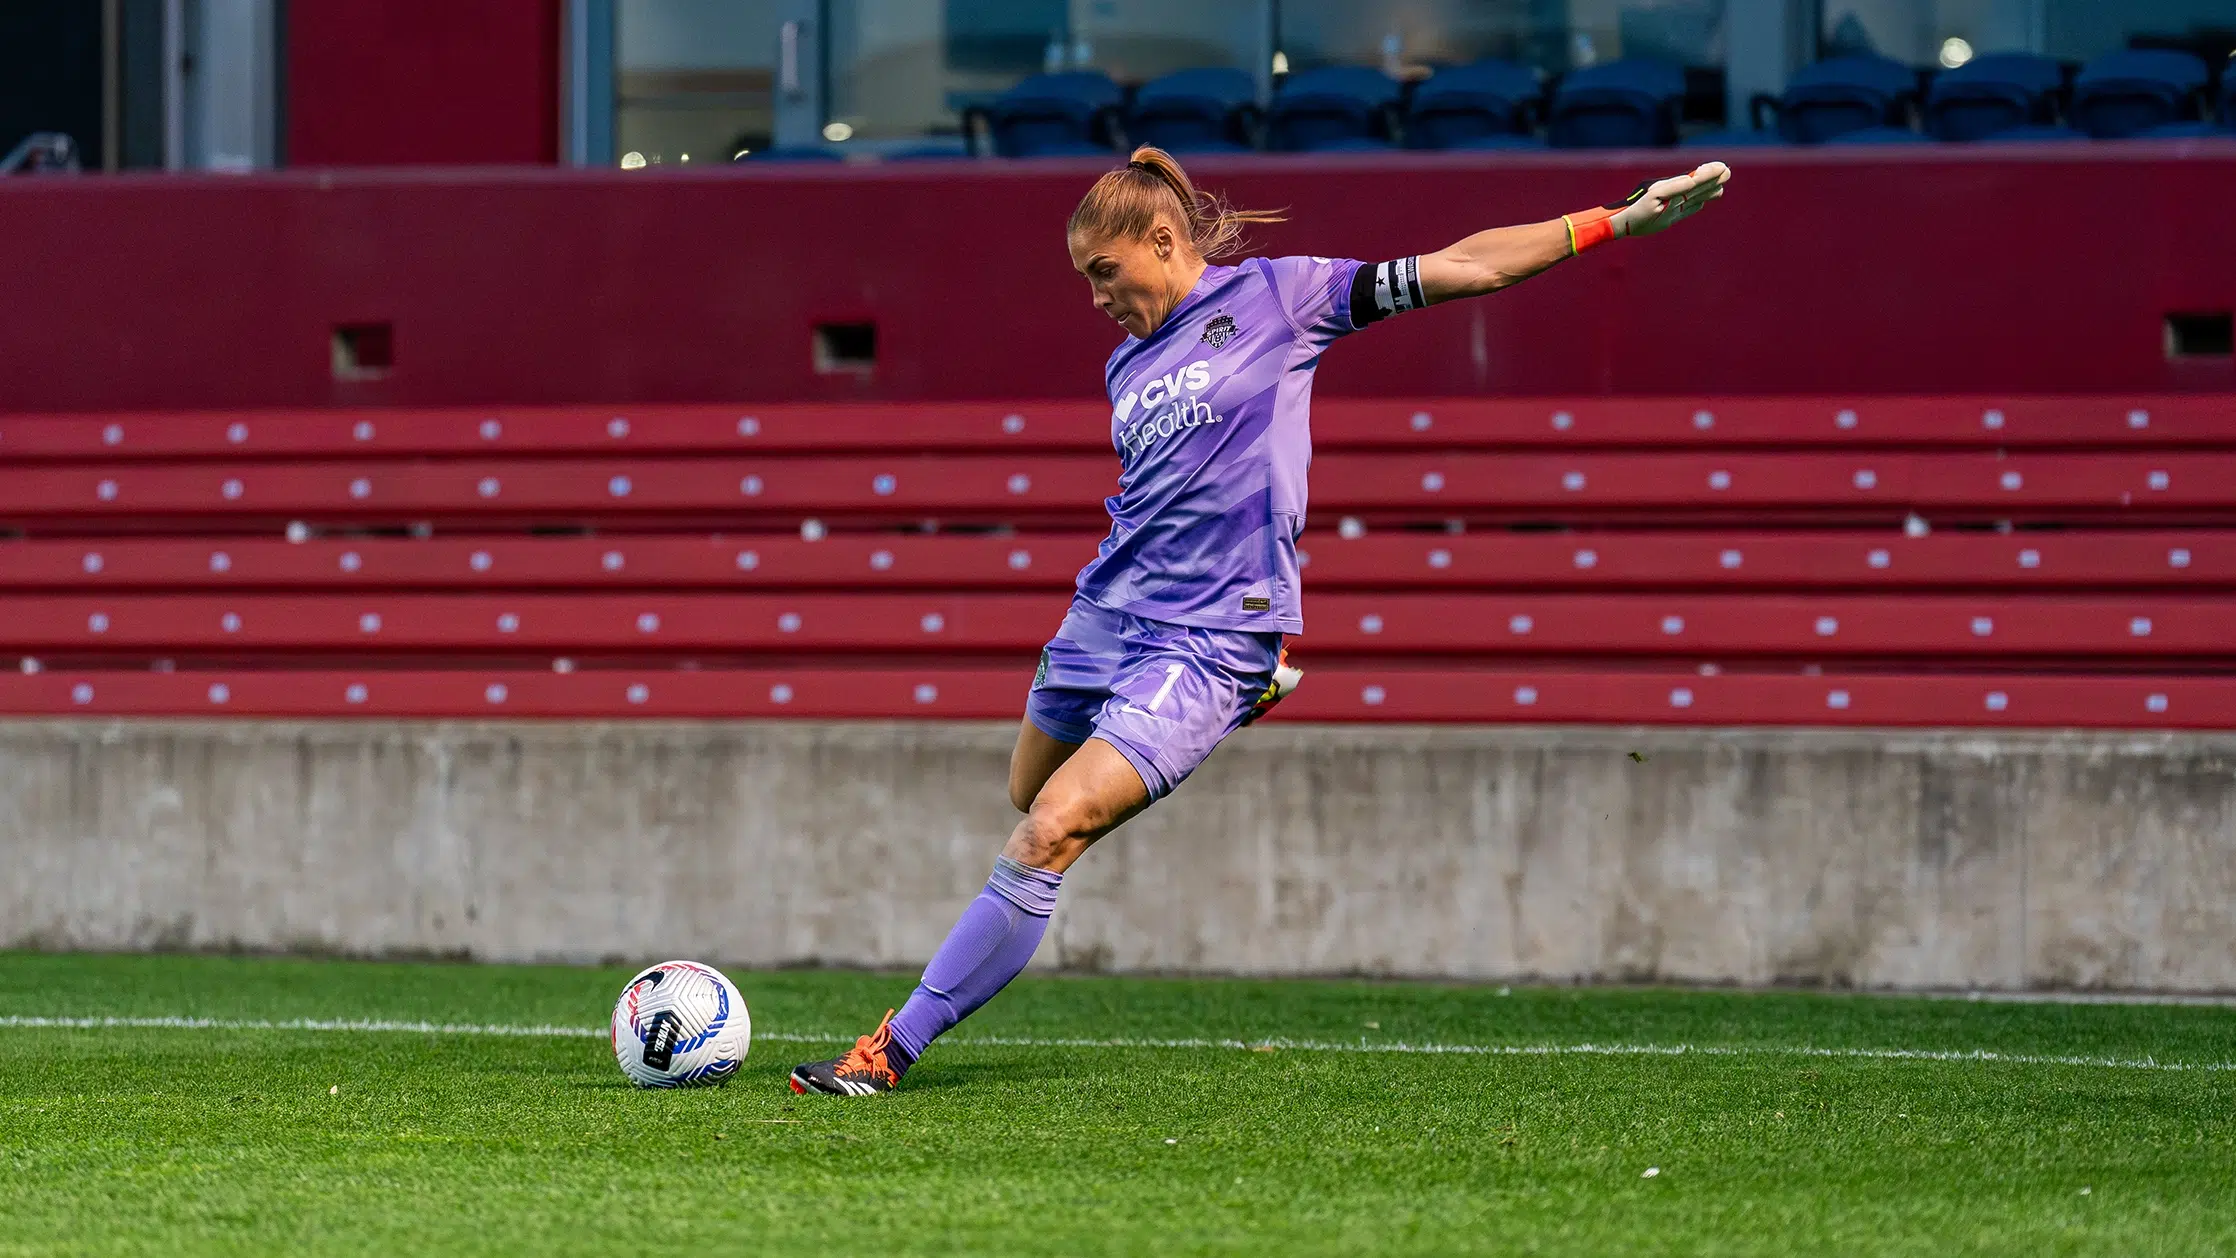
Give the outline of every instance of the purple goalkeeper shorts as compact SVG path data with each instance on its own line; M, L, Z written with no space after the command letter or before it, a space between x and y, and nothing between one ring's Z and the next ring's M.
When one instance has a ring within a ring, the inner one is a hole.
M1238 727L1271 682L1282 645L1282 635L1183 626L1111 611L1076 598L1057 634L1044 649L1028 703L1027 720L1048 736L1071 744L1097 737L1116 747L1138 771L1152 800L1161 799L1197 768L1224 737Z

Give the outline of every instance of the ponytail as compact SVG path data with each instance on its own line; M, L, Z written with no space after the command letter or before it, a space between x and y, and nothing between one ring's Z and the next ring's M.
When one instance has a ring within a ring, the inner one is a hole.
M1074 211L1067 228L1068 234L1102 238L1142 239L1152 231L1160 212L1169 217L1199 255L1210 260L1239 248L1245 224L1284 222L1279 212L1236 209L1216 195L1196 189L1176 159L1162 149L1145 145L1134 150L1126 167L1101 175Z

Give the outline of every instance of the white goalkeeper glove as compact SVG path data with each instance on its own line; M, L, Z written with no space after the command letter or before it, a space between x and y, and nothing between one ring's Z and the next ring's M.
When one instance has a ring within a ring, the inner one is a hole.
M1653 235L1694 214L1721 195L1730 178L1730 169L1722 162L1708 162L1683 175L1642 183L1623 201L1564 217L1570 236L1572 254L1619 237Z

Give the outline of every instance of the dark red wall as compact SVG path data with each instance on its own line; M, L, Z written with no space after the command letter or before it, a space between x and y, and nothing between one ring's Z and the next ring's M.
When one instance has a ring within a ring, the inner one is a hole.
M1065 163L742 168L687 174L545 171L0 181L0 234L17 260L0 304L0 410L289 404L1093 397L1116 334L1067 265L1060 225L1098 165ZM1326 358L1321 391L1349 395L2236 390L2236 362L2168 362L2161 342L2164 313L2236 306L2236 234L2227 230L2227 189L2236 186L2236 145L2189 151L2147 146L1932 151L1898 161L1830 152L1740 155L1728 199L1672 235L1612 245L1506 294L1409 315L1338 345ZM1245 204L1289 207L1292 222L1260 232L1266 249L1380 258L1438 247L1473 229L1600 203L1674 164L1670 155L1514 159L1498 166L1445 157L1202 162L1199 177ZM328 353L334 324L392 321L397 365L386 381L336 382ZM880 363L871 377L816 375L810 352L814 322L875 319Z
M558 157L560 0L382 0L353 3L328 2L289 5L286 32L286 157L292 166L549 163Z

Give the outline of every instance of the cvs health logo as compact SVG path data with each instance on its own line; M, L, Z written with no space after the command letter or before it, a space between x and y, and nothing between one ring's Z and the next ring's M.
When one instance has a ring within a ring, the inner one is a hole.
M1208 388L1211 381L1208 360L1199 360L1163 377L1154 378L1137 392L1131 390L1118 400L1114 414L1115 421L1122 424L1129 419L1137 404L1153 409L1165 402L1173 400L1183 388L1192 393L1199 393Z
M1163 376L1152 378L1137 391L1129 391L1119 399L1114 409L1114 423L1126 426L1138 406L1144 411L1142 418L1124 431L1120 444L1121 460L1127 460L1150 445L1181 430L1219 423L1224 419L1198 396L1209 388L1213 379L1208 360L1198 360Z

